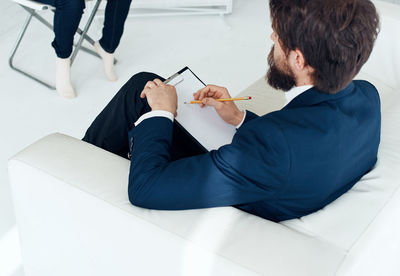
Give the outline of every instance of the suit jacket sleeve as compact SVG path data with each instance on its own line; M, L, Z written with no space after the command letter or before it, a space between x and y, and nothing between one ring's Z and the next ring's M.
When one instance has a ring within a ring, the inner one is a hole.
M286 181L289 167L289 155L287 146L281 132L275 127L270 127L268 133L256 131L257 123L252 126L250 122L240 128L235 135L231 144L222 147L218 150L195 156L174 161L170 161L170 148L172 141L173 124L169 119L161 117L154 117L145 120L130 131L129 136L134 142L132 153L128 188L129 198L133 205L151 209L172 210L177 210L235 205L259 201L273 196L279 188L283 187ZM269 143L259 143L265 140Z
M254 119L259 118L259 116L252 112L248 110L246 110L246 116L244 120L244 121L241 126L242 126Z

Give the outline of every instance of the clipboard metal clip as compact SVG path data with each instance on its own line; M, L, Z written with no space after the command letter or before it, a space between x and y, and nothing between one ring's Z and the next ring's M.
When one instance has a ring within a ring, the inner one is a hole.
M174 86L175 86L180 83L184 80L182 76L178 73L176 73L164 81L164 84L168 84Z

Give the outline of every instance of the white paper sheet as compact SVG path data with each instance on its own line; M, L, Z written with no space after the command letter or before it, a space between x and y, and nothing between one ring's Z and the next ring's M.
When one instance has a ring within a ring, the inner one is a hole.
M175 79L169 83L171 84L177 82L176 87L178 98L178 114L176 119L196 140L208 150L218 149L221 146L231 143L233 137L236 131L235 127L223 121L213 107L207 107L201 108L199 104L184 104L184 102L194 100L193 93L204 87L203 83L197 79L195 75L188 69Z

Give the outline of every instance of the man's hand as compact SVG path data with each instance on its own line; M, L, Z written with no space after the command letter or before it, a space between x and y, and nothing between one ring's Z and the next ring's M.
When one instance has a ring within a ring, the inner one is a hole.
M214 107L217 112L222 119L226 122L235 126L237 126L242 120L245 112L240 111L234 102L231 101L227 102L222 102L216 101L216 99L225 98L231 98L231 97L227 89L223 87L212 85L207 85L206 87L193 94L195 100L199 100L203 102L201 105L202 109L206 105Z
M170 112L176 117L177 115L177 95L176 90L174 86L164 84L161 80L157 79L152 80L154 81L149 81L146 85L140 96L142 98L146 97L149 105L152 109L152 111L158 110L162 110Z

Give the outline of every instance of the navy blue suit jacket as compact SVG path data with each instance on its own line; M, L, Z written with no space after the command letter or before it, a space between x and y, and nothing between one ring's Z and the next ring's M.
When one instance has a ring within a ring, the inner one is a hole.
M312 88L299 95L281 110L264 115L260 117L248 111L244 123L237 131L231 144L223 146L208 153L170 162L170 147L172 139L173 123L168 118L156 117L145 120L129 132L129 137L134 139L134 148L132 152L128 191L131 204L145 208L167 210L177 210L225 206L234 206L245 211L270 220L277 221L300 217L320 209L334 200L351 188L361 177L373 167L377 160L377 153L380 140L380 101L378 93L373 85L365 81L353 81L345 89L334 95L323 94Z

